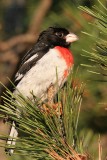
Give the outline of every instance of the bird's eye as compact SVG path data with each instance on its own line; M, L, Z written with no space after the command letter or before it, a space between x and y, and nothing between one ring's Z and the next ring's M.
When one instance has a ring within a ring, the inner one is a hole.
M60 38L61 38L65 35L61 32L56 32L56 35Z

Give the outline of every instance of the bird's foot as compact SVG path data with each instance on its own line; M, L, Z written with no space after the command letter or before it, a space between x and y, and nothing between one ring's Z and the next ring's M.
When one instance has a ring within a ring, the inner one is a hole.
M62 114L62 106L61 102L57 102L59 103L54 104L56 103L52 104L54 105L52 106L55 111L56 115L61 116Z
M47 104L43 104L42 107L42 111L46 113L47 114L52 114L50 115L54 114L58 116L61 116L62 114L62 106L61 102L57 103L54 103L50 105L49 103Z

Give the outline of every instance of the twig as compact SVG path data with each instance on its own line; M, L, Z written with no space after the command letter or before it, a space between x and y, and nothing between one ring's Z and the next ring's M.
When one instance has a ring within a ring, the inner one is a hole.
M52 4L53 0L42 0L37 10L35 10L35 11L30 24L29 27L29 31L28 32L32 34L34 34L38 33L38 32L40 29L40 27L43 21L43 19L46 15Z
M28 44L31 43L35 43L33 42L37 39L35 38L36 36L35 35L26 33L27 34L23 34L16 36L15 36L8 40L3 42L1 40L0 45L0 51L4 52L8 50L17 45L28 43Z

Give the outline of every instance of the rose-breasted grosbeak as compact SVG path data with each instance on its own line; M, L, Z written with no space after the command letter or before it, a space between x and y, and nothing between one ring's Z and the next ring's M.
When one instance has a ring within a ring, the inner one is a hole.
M48 88L52 85L54 86L55 90L54 94L56 94L58 90L58 85L60 89L61 88L66 80L70 70L71 70L74 63L74 61L72 53L68 48L69 48L71 43L77 40L78 38L75 34L71 33L67 30L64 28L53 27L49 27L48 29L40 33L39 37L33 48L28 51L25 55L22 60L22 62L17 73L16 74L15 79L16 87L14 91L14 95L20 93L17 91L20 91L25 97L29 97L32 101L34 95L30 94L32 93L43 101L47 99L47 92ZM13 122L13 126L9 135L14 137L17 136L17 132L15 129L14 124ZM14 144L16 142L10 140L6 143L10 144ZM56 82L57 80L58 82L57 87L55 86ZM14 150L10 150L11 154ZM57 75L56 77L56 73L57 71Z

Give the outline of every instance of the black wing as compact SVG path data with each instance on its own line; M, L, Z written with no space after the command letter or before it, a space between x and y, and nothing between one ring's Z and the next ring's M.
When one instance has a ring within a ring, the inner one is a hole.
M33 47L33 48L28 51L23 58L20 66L18 71L15 76L15 80L13 81L15 81L15 85L17 85L26 73L40 60L48 51L48 46L46 46L44 47L37 44Z

